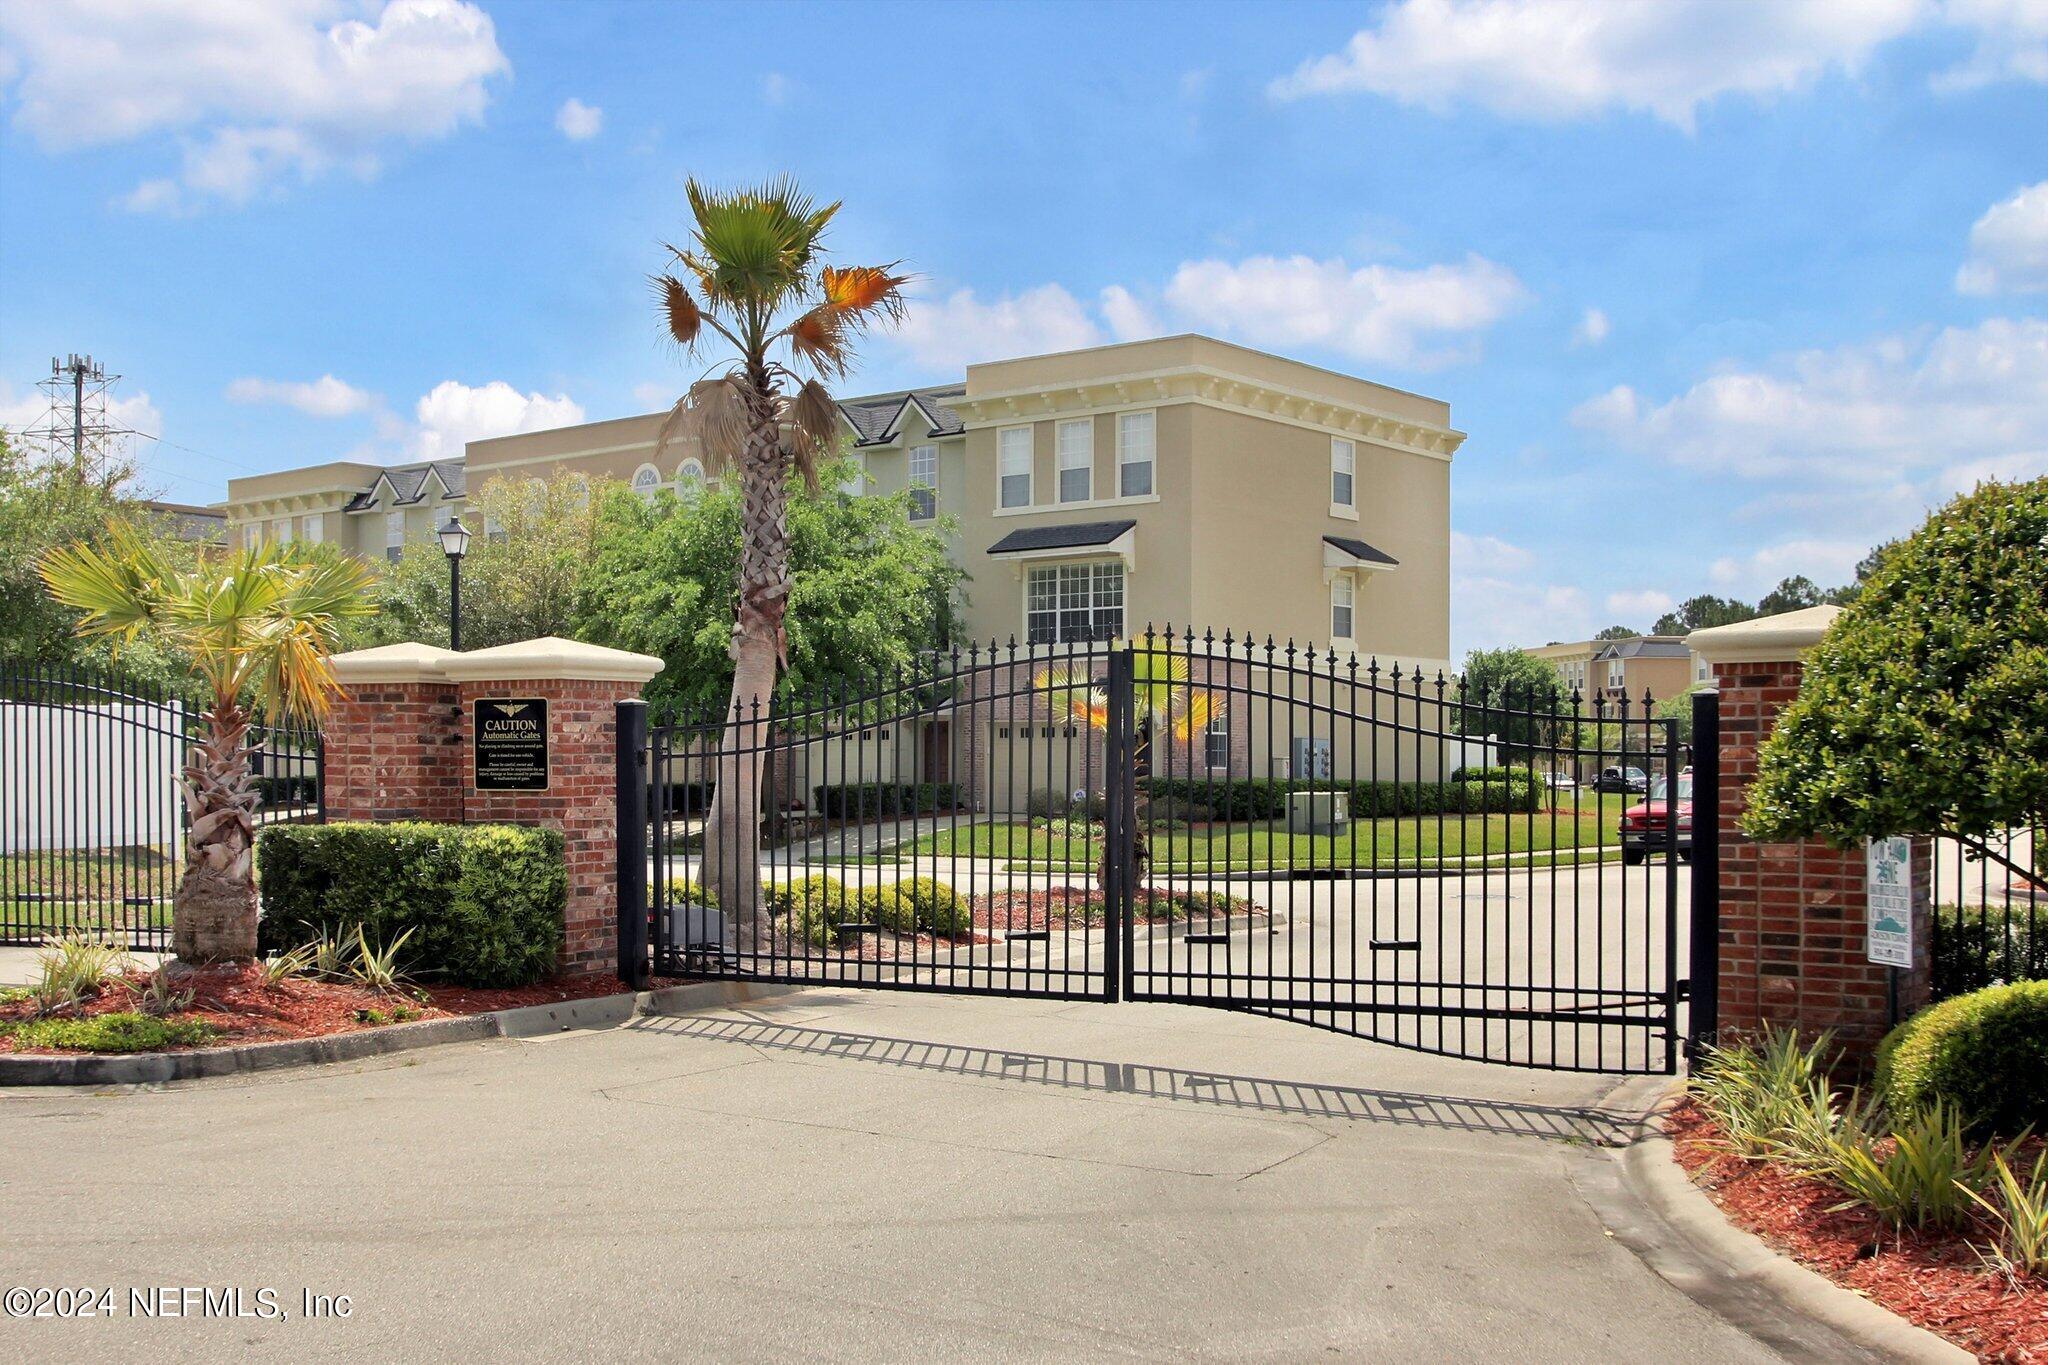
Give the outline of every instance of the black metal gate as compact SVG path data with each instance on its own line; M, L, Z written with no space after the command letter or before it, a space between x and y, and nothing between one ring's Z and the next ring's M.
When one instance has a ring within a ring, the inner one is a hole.
M108 934L141 951L169 951L172 898L183 867L187 811L176 784L189 747L200 731L201 703L120 673L71 665L0 661L0 944L32 944L77 930ZM324 820L321 735L315 730L272 725L253 730L251 762L259 794L258 820L264 824Z
M916 990L1196 1004L1267 1015L1425 1051L1546 1068L1631 1072L1675 1069L1687 952L1713 953L1712 816L1694 844L1690 802L1715 803L1712 694L1699 708L1699 763L1690 762L1683 716L1659 714L1654 698L1499 687L1268 641L1148 633L1134 640L1017 644L952 653L846 694L781 696L738 717L680 716L650 729L641 703L621 706L621 972L700 976ZM757 781L761 848L708 820L718 783ZM1711 1030L1712 999L1694 1001L1693 1031ZM758 876L758 910L719 904L745 894Z

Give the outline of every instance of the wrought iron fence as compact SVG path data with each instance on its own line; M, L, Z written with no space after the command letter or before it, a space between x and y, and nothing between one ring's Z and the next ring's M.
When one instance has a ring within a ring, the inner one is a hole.
M2048 825L2037 823L1986 836L1936 840L1933 882L1932 967L1935 1000L2001 983L2048 978L2048 836Z
M108 933L145 952L169 949L172 899L184 862L189 815L178 785L189 747L201 732L203 702L114 670L27 661L0 661L0 943L39 943L46 937L78 930ZM287 725L259 725L250 734L258 823L317 822L323 819L321 737L316 730Z

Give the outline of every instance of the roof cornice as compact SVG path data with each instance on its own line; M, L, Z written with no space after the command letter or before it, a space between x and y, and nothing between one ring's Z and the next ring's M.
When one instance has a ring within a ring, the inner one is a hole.
M1256 380L1205 366L1189 366L962 397L949 402L968 430L1086 412L1195 403L1272 420L1448 461L1466 437L1464 432Z

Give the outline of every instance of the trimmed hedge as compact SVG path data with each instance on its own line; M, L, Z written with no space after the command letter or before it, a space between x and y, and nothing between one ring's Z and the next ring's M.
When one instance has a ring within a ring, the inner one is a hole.
M947 885L925 877L886 885L850 887L828 875L814 875L796 881L771 885L763 891L771 911L785 918L789 934L824 949L838 945L837 927L843 924L873 924L891 933L905 934L921 931L952 938L966 934L972 926L968 904Z
M814 788L815 812L829 818L866 818L911 816L953 811L960 806L959 786L954 783L865 783L861 784L823 785Z
M972 926L971 912L967 901L948 885L933 879L920 877L896 882L895 889L914 909L916 927L942 937L960 937L970 933Z
M371 944L387 945L409 929L406 968L418 975L474 987L519 987L545 978L556 968L563 931L567 889L563 837L558 831L524 826L341 822L322 825L276 825L261 830L257 845L261 899L260 944L266 953L286 951L323 935L353 934L359 924Z
M1290 794L1315 791L1349 792L1353 820L1408 815L1532 812L1542 809L1542 793L1538 784L1489 781L1417 782L1347 782L1323 780L1236 779L1212 782L1196 779L1151 778L1145 783L1152 798L1172 798L1208 808L1219 821L1249 821L1285 819Z
M1942 1100L1956 1107L1977 1134L2015 1136L2030 1126L2037 1132L2048 1125L2048 980L1991 987L1942 1001L1899 1025L1886 1037L1878 1050L1875 1083L1892 1115L1903 1116Z

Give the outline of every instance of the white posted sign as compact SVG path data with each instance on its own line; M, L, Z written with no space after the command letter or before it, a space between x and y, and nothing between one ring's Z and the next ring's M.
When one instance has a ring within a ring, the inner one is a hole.
M1866 958L1873 963L1911 969L1913 965L1911 843L1906 837L1867 840L1866 879L1867 921Z

